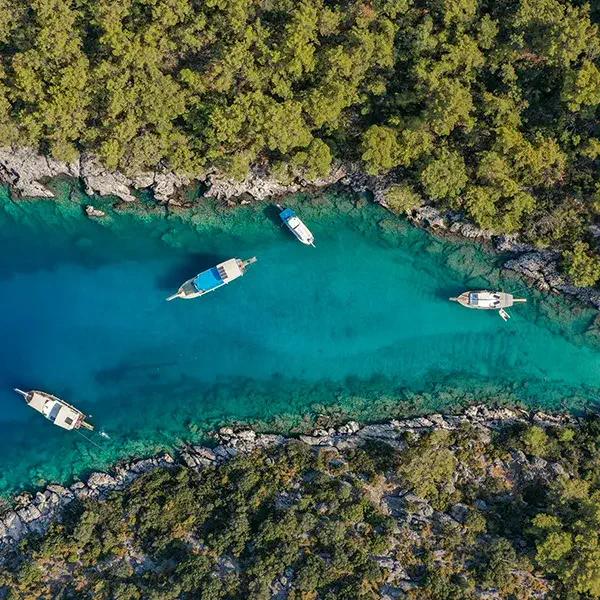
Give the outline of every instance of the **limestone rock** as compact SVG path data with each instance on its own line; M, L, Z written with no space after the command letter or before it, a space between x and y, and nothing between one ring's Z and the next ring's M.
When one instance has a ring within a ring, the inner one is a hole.
M93 218L101 218L106 216L105 212L99 209L97 209L92 205L86 205L85 208L85 212L88 217Z
M106 473L98 472L93 472L89 477L87 481L88 487L92 489L99 489L114 488L118 483L116 479L110 475Z
M153 190L154 197L158 202L167 203L171 201L177 196L181 189L191 184L191 179L186 176L168 172L159 172L154 175L154 180L149 187Z
M122 174L118 172L112 172L106 169L95 156L87 154L83 154L80 160L80 175L84 182L87 195L97 194L103 196L115 196L126 202L133 202L137 199L132 193L133 181Z
M446 220L439 210L429 205L424 205L415 209L408 214L409 220L422 227L426 227L437 230L447 230L447 225Z
M448 230L452 233L470 239L477 239L490 240L494 235L494 231L480 229L473 224L468 222L458 221L454 221Z
M0 151L0 182L11 186L20 196L53 198L54 194L41 181L59 176L80 177L79 162L68 164L40 155L34 150L30 148L20 148L2 147Z

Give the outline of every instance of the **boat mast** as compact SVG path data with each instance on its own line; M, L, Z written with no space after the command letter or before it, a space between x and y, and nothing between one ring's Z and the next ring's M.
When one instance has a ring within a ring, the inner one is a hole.
M19 389L20 388L14 388L14 391L21 395L27 402L29 398L29 393Z

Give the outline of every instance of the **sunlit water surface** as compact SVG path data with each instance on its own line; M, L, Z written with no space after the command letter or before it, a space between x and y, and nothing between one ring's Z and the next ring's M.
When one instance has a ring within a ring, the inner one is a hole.
M57 184L62 201L9 201L5 190L0 201L0 331L2 335L0 385L0 493L53 480L64 481L91 468L101 468L122 457L146 454L203 436L208 429L227 421L261 421L280 428L293 427L306 413L336 409L367 419L378 419L410 399L412 407L446 408L466 399L511 397L532 405L576 410L598 403L600 384L600 352L592 324L594 314L527 288L521 280L500 276L497 258L470 244L438 240L358 198L340 195L289 198L316 235L317 249L303 247L278 225L275 212L267 204L225 210L204 199L196 211L169 216L141 208L93 222L82 215L80 203L87 200L64 184ZM109 441L92 433L101 450L74 433L51 426L11 391L13 387L47 389L91 414L96 427L110 435ZM258 256L244 278L199 300L164 302L182 281L226 258ZM448 297L477 286L497 286L528 297L529 303L511 308L512 319L505 324L495 313L468 310L448 301ZM105 208L108 201L92 200Z

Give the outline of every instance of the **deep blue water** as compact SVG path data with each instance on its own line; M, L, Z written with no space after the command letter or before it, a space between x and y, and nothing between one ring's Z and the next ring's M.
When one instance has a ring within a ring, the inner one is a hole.
M113 214L102 223L85 219L77 200L10 202L5 195L0 200L0 280L2 349L0 360L0 493L53 479L64 480L86 469L102 467L123 456L147 453L199 436L219 422L238 420L260 420L284 427L320 405L337 406L366 418L379 418L377 399L386 398L387 406L414 393L451 388L455 397L484 390L509 394L534 406L578 408L596 405L600 396L600 353L587 329L595 315L527 288L519 279L501 277L494 258L471 244L437 240L372 205L346 197L290 198L316 235L317 249L304 247L281 229L268 205L223 210L204 200L194 213L166 216L159 213ZM93 415L92 421L112 439L94 438L101 450L76 435L51 426L10 391L15 387L49 390ZM258 261L242 279L199 300L164 302L182 281L224 259L257 255ZM529 297L528 305L511 308L512 319L506 324L496 314L463 309L447 299L467 288L494 285ZM428 399L432 406L454 401L444 394Z

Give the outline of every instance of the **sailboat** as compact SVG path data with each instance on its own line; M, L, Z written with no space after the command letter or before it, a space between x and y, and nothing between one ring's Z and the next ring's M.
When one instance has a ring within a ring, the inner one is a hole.
M505 309L512 306L517 303L523 303L527 301L525 298L515 298L512 294L498 291L478 290L480 291L465 291L457 297L452 297L448 300L457 302L463 306L469 308L484 310L498 310L500 316L505 322L511 317Z
M34 390L28 392L15 388L14 391L23 396L28 406L39 412L56 426L69 430L84 428L90 430L94 429L93 425L87 422L85 414L73 406L53 395L42 391Z
M189 299L196 298L219 288L244 275L247 267L257 261L256 256L246 260L242 260L238 258L233 258L218 264L211 268L206 270L183 283L175 294L168 297L166 301L170 301L176 298Z

